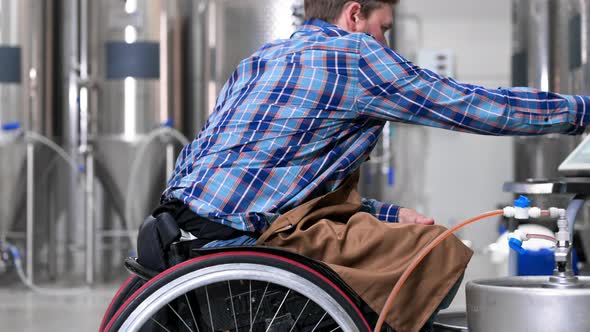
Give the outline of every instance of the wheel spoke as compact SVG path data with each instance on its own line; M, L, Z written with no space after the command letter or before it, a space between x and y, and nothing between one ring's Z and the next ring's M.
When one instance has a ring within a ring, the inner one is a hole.
M193 332L191 328L190 327L178 313L169 303L168 306L173 312L180 320L185 326L189 331Z
M261 298L255 314L253 319L253 323L255 323L257 316L262 304L264 298L266 294L270 283L268 282L266 285L265 289ZM250 332L252 332L252 325L249 331Z
M232 309L234 320L236 331L237 332L238 330L237 316L236 316L232 293L230 281L227 281L229 292L230 297L230 301Z
M163 325L153 318L150 318L150 320L157 324L160 327L164 330L168 332L172 332Z
M251 331L253 327L252 314L252 282L253 281L249 280L249 309L250 327L250 331Z
M211 309L210 301L208 292L208 288L209 287L205 286L205 290L206 294L208 308L211 325L211 328L212 332L214 332L214 326Z
M310 300L308 299L303 307L303 308L299 314L297 318L293 324L293 325L289 332L293 331L293 330L296 326L297 322L298 322L307 306L309 304Z
M266 331L267 332L271 329L270 328L274 322L277 316L285 302L287 298L290 293L291 290L288 290L285 295L285 296L282 301L272 319Z
M327 311L318 322L315 326L311 332L315 331L320 324L323 320L327 314Z
M185 296L191 315L192 318L194 323L197 330L197 332L200 332L198 327L198 323L197 322L188 297L185 293L184 297Z

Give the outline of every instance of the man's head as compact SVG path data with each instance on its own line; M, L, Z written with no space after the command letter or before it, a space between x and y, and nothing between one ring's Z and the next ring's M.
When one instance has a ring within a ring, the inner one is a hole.
M306 19L320 19L336 25L345 30L351 32L360 32L369 33L382 43L386 43L385 34L393 25L393 6L400 0L305 0L305 7Z

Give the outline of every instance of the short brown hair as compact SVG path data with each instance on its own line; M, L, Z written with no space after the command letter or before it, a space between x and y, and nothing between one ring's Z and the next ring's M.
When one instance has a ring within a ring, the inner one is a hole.
M354 1L361 5L362 15L366 18L375 10L386 4L392 5L397 4L400 0L305 0L304 4L305 10L305 15L307 20L312 19L319 19L327 22L334 23L341 14L346 4Z

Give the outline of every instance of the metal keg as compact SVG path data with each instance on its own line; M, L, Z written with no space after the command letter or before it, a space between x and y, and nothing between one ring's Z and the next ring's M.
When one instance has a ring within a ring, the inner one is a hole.
M466 288L468 321L469 330L475 332L522 331L547 332L559 332L590 331L590 319L588 319L588 309L590 305L590 277L581 277L575 282L563 287L557 287L550 284L548 277L513 277L509 278L494 279L475 281L468 283Z

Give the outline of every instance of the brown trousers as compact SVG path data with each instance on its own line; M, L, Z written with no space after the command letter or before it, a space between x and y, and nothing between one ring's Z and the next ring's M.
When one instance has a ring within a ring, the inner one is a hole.
M393 224L380 221L368 213L360 212L361 198L357 191L358 173L347 181L336 191L310 201L279 217L259 239L257 245L271 246L289 250L325 263L340 275L375 312L379 313L396 282L415 256L422 249L446 229L440 226L432 226ZM472 251L465 246L456 237L451 236L429 254L413 273L403 287L387 317L387 323L398 332L408 332L419 331L463 273L472 255Z

